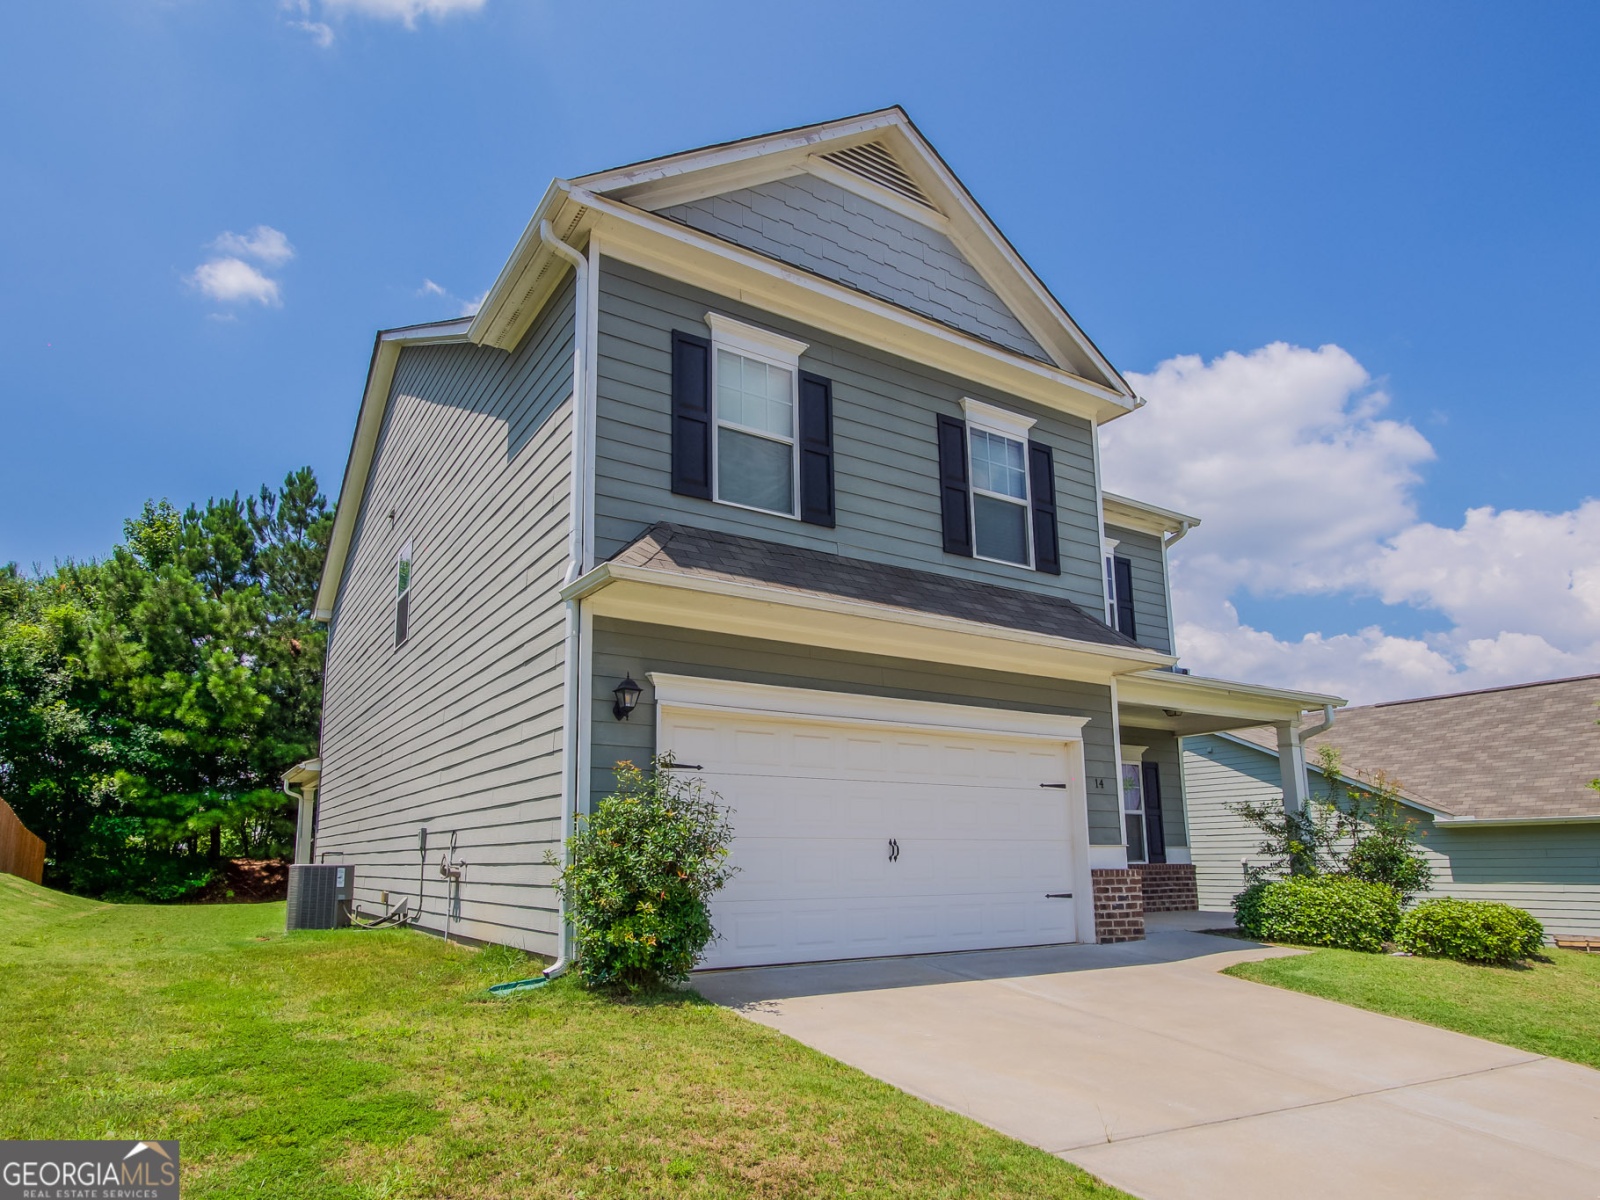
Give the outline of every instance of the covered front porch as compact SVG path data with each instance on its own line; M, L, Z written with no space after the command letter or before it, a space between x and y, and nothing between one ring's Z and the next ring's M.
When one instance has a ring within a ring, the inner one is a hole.
M1271 724L1278 732L1282 791L1285 807L1298 811L1308 797L1304 739L1331 724L1334 710L1347 702L1341 697L1200 677L1169 668L1119 675L1115 684L1120 756L1119 794L1123 813L1122 861L1101 846L1095 872L1096 901L1105 908L1103 941L1136 940L1144 935L1147 914L1195 912L1199 905L1183 767L1182 738Z

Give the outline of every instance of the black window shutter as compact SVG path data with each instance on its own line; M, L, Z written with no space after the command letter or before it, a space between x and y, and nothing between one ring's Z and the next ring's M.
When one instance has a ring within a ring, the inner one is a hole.
M1144 762L1142 766L1142 781L1147 843L1147 862L1163 864L1166 860L1164 826L1159 765L1153 762Z
M1131 639L1137 639L1133 600L1132 565L1129 559L1118 556L1113 559L1114 599L1117 630Z
M407 641L409 632L409 590L399 595L396 605L395 647L399 648Z
M940 414L937 419L943 543L944 552L971 557L973 548L965 423L958 419Z
M831 405L831 380L803 371L799 375L800 514L803 522L832 528L835 524L834 480Z
M1035 567L1039 571L1059 576L1061 572L1052 449L1047 445L1031 441L1028 445Z
M672 331L671 457L672 461L672 493L704 499L712 499L711 448L710 344L707 339L679 331Z

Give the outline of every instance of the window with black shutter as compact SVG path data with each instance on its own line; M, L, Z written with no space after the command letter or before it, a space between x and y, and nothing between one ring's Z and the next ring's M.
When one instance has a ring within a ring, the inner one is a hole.
M1113 560L1114 606L1117 630L1132 640L1137 638L1133 597L1132 565L1129 559L1117 555Z
M672 334L671 458L672 462L671 490L677 494L706 499L712 498L711 392L710 343L708 339L675 330Z
M1143 762L1142 767L1143 797L1148 861L1152 863L1166 863L1166 850L1159 764L1152 762Z
M832 385L830 380L802 370L799 376L800 515L803 522L833 528L835 524L832 400Z
M973 553L973 546L968 478L966 425L963 421L942 414L937 417L937 428L943 543L944 552L971 557Z
M679 331L673 333L672 490L676 493L832 527L835 523L832 399L831 381L798 368L806 345L786 336L709 312L710 340Z

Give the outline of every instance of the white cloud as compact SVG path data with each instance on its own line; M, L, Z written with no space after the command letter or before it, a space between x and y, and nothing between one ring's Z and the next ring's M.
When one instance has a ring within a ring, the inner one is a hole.
M190 284L210 299L227 304L254 303L276 307L282 304L280 284L264 270L279 267L295 257L295 249L282 231L266 225L257 225L244 235L227 230L209 242L209 249L219 252L199 265L187 278Z
M254 266L236 257L223 257L210 260L197 267L190 277L192 284L208 297L223 303L257 302L269 306L281 306L279 283L266 276Z
M246 234L239 234L229 231L223 233L211 243L211 248L227 254L252 258L269 266L278 266L295 257L295 250L283 232L266 225L257 225Z
M486 0L323 0L324 10L336 13L348 12L371 17L401 21L408 28L414 28L418 18L422 16L438 19L454 15L477 12L485 6Z
M444 300L455 306L458 316L471 316L476 314L487 295L486 291L471 299L464 300L433 280L425 278L422 285L415 293L420 297L436 297Z
M1313 350L1277 343L1247 354L1230 353L1207 363L1194 356L1178 357L1131 381L1152 404L1104 430L1106 487L1196 514L1205 520L1173 554L1179 646L1186 662L1205 673L1339 692L1362 701L1600 670L1600 502L1590 500L1563 514L1473 508L1455 529L1417 520L1415 497L1434 449L1415 427L1383 415L1389 399L1351 355L1335 345ZM1298 640L1281 639L1242 623L1232 600L1240 594L1370 596L1437 614L1437 631L1403 638L1376 628L1311 632Z
M488 0L321 0L317 15L335 19L353 15L400 22L406 29L416 29L419 18L426 17L438 20L454 15L479 12ZM335 40L335 30L328 21L314 19L313 0L281 0L281 8L298 15L287 20L290 26L308 33L320 48L329 48Z

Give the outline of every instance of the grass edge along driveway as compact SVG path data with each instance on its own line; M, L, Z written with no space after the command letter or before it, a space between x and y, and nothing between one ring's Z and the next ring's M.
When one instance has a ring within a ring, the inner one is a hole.
M1317 996L1388 1015L1408 1019L1600 1069L1600 954L1548 949L1545 960L1518 967L1486 967L1445 960L1318 949L1303 954L1233 965L1224 974Z
M181 1143L186 1197L709 1197L827 1195L1050 1197L1102 1200L1125 1196L1068 1163L910 1096L691 994L647 1004L620 1004L586 993L571 979L508 1002L481 999L486 984L531 973L528 962L503 951L475 952L408 931L283 934L283 905L115 906L69 897L0 875L0 1138L176 1137Z

